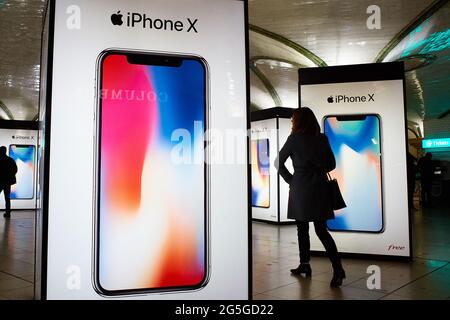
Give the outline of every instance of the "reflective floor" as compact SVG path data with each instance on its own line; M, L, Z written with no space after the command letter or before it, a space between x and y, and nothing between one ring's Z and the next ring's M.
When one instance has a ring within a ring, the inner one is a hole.
M372 260L342 259L347 276L342 287L334 290L328 286L332 276L332 269L329 260L324 257L313 257L311 263L313 274L311 279L291 275L289 269L299 266L296 226L277 226L254 222L253 227L253 296L255 300L273 300L285 299L289 300L306 299L418 299L450 299L450 209L429 209L423 212L419 210L413 213L413 233L414 263ZM381 273L381 289L368 290L367 282L369 275L366 268L371 265L376 265L380 267Z
M33 299L34 265L34 211L18 211L12 213L12 219L7 219L3 218L3 212L1 212L0 219L0 300L24 300Z
M313 278L309 279L290 275L289 269L298 266L298 252L295 226L276 226L257 222L253 223L253 241L254 261L253 265L254 299L258 300L273 299L450 299L450 209L430 209L424 212L415 210L413 218L414 263L371 260L346 259L342 260L348 277L340 289L330 289L329 284L332 274L331 265L326 257L312 257ZM0 299L33 299L34 258L34 213L30 211L14 212L11 219L7 220L0 216ZM369 265L378 265L381 269L381 290L369 290L366 283L369 276L366 272Z

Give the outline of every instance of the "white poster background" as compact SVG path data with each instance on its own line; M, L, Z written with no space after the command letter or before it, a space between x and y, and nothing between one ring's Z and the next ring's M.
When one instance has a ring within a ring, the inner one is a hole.
M251 140L268 139L269 141L269 159L270 165L269 169L270 181L270 189L269 193L270 201L268 208L258 207L252 207L252 218L265 221L278 222L278 193L277 195L278 184L277 180L278 176L277 172L274 166L274 163L278 153L278 149L276 125L276 119L268 119L266 120L255 121L251 123ZM258 159L251 159L252 162Z
M293 220L287 219L287 209L289 189L289 185L279 176L275 166L275 161L278 155L279 151L282 147L290 134L291 128L291 119L277 118L254 121L251 124L251 140L265 139L269 139L270 177L270 204L269 208L256 207L252 207L252 218L265 221L274 222L292 222ZM293 172L292 162L289 158L285 164L288 169ZM277 128L277 120L278 122L278 131Z
M403 85L402 80L390 80L388 81L376 81L366 82L301 85L301 105L311 108L314 112L323 130L323 118L328 115L376 114L380 116L382 159L382 190L384 210L384 232L380 233L334 232L332 234L340 252L397 256L409 256L410 250L409 218L408 214L405 127ZM367 96L374 93L375 102L329 103L328 98L335 95L358 96ZM311 250L324 251L323 247L316 235L311 231Z
M288 210L289 186L289 184L285 182L283 178L280 175L280 222L293 222L295 221L287 218ZM283 147L288 138L291 133L292 128L291 119L279 118L279 139L278 137L279 151ZM287 169L292 173L294 172L292 162L290 158L285 163Z
M119 0L57 0L56 5L54 44L53 78L49 188L47 299L102 299L94 290L92 282L92 242L94 151L94 127L96 60L102 51L109 48L119 48L194 54L202 56L209 63L210 73L211 128L220 130L247 130L246 62L244 2L233 0L186 0L182 1L146 0L123 1ZM206 287L195 292L141 295L133 298L140 299L248 299L248 222L247 163L237 164L214 164L210 167L211 193L210 234L210 281ZM112 25L110 16L119 10L123 12L125 21L127 12L147 13L148 17L186 21L187 16L198 20L196 27L199 33L174 32ZM80 13L80 25L68 24L75 11Z

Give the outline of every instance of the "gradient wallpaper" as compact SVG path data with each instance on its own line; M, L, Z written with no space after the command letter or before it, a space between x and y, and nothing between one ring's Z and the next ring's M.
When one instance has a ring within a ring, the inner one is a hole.
M100 171L98 217L99 232L98 279L101 288L109 291L132 290L160 290L200 286L206 275L205 183L204 144L206 71L201 62L193 59L185 59L180 67L136 65L128 63L126 56L118 53L106 56L102 63L102 86L100 138ZM191 136L182 143L187 143L189 156L201 154L201 161L180 164L173 160L173 150L181 141L172 141L172 132L181 128ZM200 122L201 130L194 131L194 122Z
M16 163L18 170L16 176L17 183L11 186L11 199L16 199L20 200L29 199L34 199L34 178L35 156L35 146L29 145L9 145L9 155Z
M367 115L363 120L339 120L335 117L326 117L324 129L336 159L336 169L331 172L331 176L337 179L347 207L336 212L336 220L328 220L328 226L331 230L344 231L381 232L383 228L381 165L380 125L378 116L373 115Z
M270 206L270 169L269 146L269 139L261 139L259 140L251 140L251 157L252 161L251 165L252 171L252 206L256 207L269 208Z

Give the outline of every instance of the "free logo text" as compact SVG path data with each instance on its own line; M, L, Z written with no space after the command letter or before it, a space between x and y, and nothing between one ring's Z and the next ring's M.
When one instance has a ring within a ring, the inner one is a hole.
M388 250L389 251L402 251L406 249L405 246L403 246L391 245L393 244L389 245Z

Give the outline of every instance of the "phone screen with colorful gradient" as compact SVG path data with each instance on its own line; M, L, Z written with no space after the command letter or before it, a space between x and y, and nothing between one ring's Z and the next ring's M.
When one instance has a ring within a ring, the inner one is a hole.
M207 65L201 58L112 51L103 54L99 61L100 93L97 115L96 247L96 289L107 295L115 295L137 293L194 290L206 285L208 269L207 254L207 171L205 161L204 137L207 126Z
M329 174L337 180L347 207L335 212L336 219L328 221L329 230L338 231L373 232L378 233L383 231L383 213L381 155L380 120L377 115L348 115L344 116L326 116L324 122L324 131L327 136L336 159L336 169Z
M17 167L16 182L17 183L11 186L11 191L10 198L19 200L34 199L34 182L35 160L35 146L31 145L9 145L9 155L16 163Z
M270 169L269 146L269 139L260 139L258 140L251 140L251 155L252 163L251 161L252 175L252 206L255 207L270 208Z

